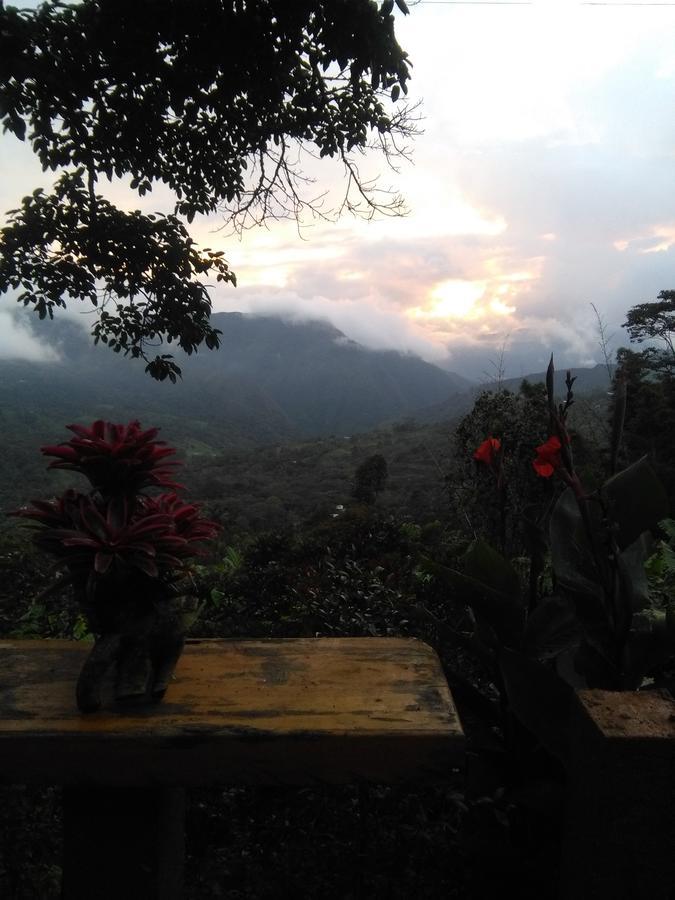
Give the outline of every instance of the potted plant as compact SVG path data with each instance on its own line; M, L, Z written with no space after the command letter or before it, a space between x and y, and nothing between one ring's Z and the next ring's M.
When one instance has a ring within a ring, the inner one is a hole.
M162 699L184 644L183 597L191 559L200 553L202 544L215 536L220 527L201 516L198 506L183 502L176 492L182 488L172 478L177 463L166 459L176 451L157 439L158 429L143 430L138 420L122 425L97 420L91 426L67 425L74 435L68 442L41 448L44 455L55 458L48 467L78 472L87 478L91 488L85 493L70 488L57 498L47 501L35 501L13 514L37 522L33 539L38 547L55 557L62 576L54 586L70 585L96 640L78 679L76 694L79 710L89 713L100 708L102 683L109 668L115 667L115 696L117 700ZM159 489L164 492L154 496L149 492Z
M503 734L502 763L521 775L527 768L522 762L532 747L538 754L542 748L567 767L573 755L571 725L577 690L632 691L666 687L657 674L675 657L675 600L668 592L651 590L648 575L667 569L668 558L658 537L669 529L667 494L646 457L617 472L617 459L626 398L622 385L618 383L610 450L611 475L594 490L586 490L575 464L567 418L573 399L573 377L567 372L565 401L557 405L554 399L554 365L551 357L546 380L548 438L531 451L529 466L539 479L559 481L560 490L552 490L547 503L527 506L520 515L527 556L516 557L484 540L476 535L452 567L427 558L420 570L450 590L448 604L454 619L440 620L421 605L413 611L434 625L447 641L472 655L487 677L488 690L480 691L461 684L471 711L486 724L483 735L496 728ZM508 454L513 452L504 438L489 434L472 453L478 472L487 477L496 497L494 534L504 535ZM485 746L493 744L491 731Z

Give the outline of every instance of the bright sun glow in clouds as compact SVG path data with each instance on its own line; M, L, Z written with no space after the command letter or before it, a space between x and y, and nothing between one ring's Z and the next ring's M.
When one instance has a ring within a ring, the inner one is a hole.
M437 284L430 293L431 306L425 310L419 307L412 308L409 313L413 318L426 319L451 318L471 318L476 312L475 304L483 296L486 286L484 282L480 282L452 279Z

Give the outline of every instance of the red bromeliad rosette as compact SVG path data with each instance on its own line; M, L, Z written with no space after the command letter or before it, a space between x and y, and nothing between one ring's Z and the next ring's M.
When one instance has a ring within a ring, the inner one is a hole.
M148 487L179 488L172 477L173 471L180 463L167 462L165 458L174 454L175 450L162 441L154 441L159 429L154 428L143 431L138 421L132 421L127 425L115 424L98 420L88 427L76 424L65 426L76 435L68 441L55 446L41 447L42 454L58 458L48 467L79 472L87 477L94 489L107 496L136 493Z
M184 644L185 624L183 601L187 592L178 584L189 572L191 559L202 553L202 544L216 536L220 526L202 517L197 505L184 503L173 491L152 497L146 491L158 488L178 488L172 473L178 463L165 460L176 451L156 439L157 429L142 430L139 421L120 426L100 420L89 426L69 425L75 437L59 445L42 447L43 454L57 458L49 466L81 473L91 482L88 494L68 488L61 497L50 501L37 501L13 514L34 521L34 543L57 559L57 563L64 571L64 577L46 593L70 583L96 641L77 679L76 698L79 709L89 713L101 707L106 670L115 666L114 697L119 701L151 697L156 700L164 695Z
M90 480L93 489L88 495L69 489L59 498L49 501L37 501L13 514L39 523L33 540L39 547L63 562L75 580L82 581L86 572L98 579L113 575L123 578L142 575L168 583L176 580L186 573L190 559L202 553L202 544L216 536L220 526L200 516L199 506L184 503L173 491L152 498L141 492L152 487L179 487L172 478L173 470L179 463L165 461L176 450L155 439L158 429L142 430L138 421L123 425L116 425L99 420L89 427L70 425L75 437L61 445L42 447L44 455L58 457L49 466L79 472Z

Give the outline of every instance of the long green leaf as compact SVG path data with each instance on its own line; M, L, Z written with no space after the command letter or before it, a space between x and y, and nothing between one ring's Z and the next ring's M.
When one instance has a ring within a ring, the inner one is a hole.
M607 481L601 490L601 494L608 504L610 521L616 526L616 541L622 550L637 540L643 532L655 529L659 522L668 515L668 500L663 486L645 456Z
M522 606L521 590L518 574L507 559L483 540L477 539L472 542L463 557L464 569L467 575L474 578L490 588L510 598L516 606Z

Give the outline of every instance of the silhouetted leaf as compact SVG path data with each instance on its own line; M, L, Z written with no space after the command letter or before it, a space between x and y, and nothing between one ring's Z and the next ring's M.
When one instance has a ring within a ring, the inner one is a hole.
M574 662L576 670L583 675L589 688L595 688L607 690L621 690L623 686L621 675L616 663L609 658L605 649L595 642L585 638L580 644L574 656Z
M504 648L499 652L499 662L510 707L516 716L539 740L545 748L565 764L569 757L569 719L574 690L546 665L517 652Z
M482 541L475 541L463 558L466 570L462 572L431 562L425 563L425 569L436 576L454 592L453 599L469 605L479 621L490 627L501 642L509 646L520 646L524 621L524 607L517 574L508 561Z
M607 481L603 487L601 493L608 503L608 513L611 520L617 526L616 539L620 549L624 549L635 541L643 532L655 529L659 521L665 518L669 513L667 497L662 485L648 461L644 457Z
M578 641L581 633L581 626L573 604L569 597L554 596L542 600L528 617L524 638L524 650L528 655L543 658L552 658Z
M582 516L575 495L571 488L567 488L557 501L550 519L550 535L552 563L558 585L564 590L575 596L582 597L586 595L602 604L604 594L599 573Z

